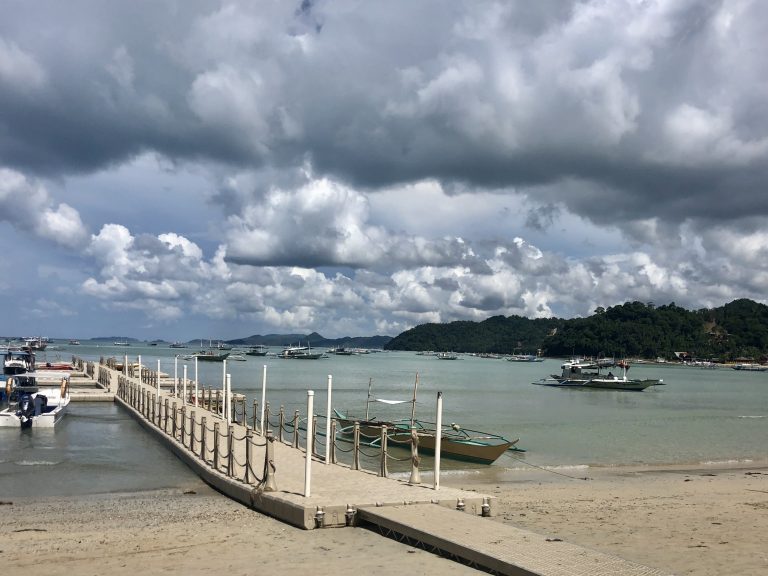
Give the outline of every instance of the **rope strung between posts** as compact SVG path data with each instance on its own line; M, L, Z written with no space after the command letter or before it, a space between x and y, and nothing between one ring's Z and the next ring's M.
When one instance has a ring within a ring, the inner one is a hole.
M393 456L389 453L386 455L389 460L392 460L400 462L410 461L413 460L411 456L400 458L395 457Z
M380 457L380 453L376 453L370 454L365 451L362 447L362 444L358 449L359 453L367 457L372 459Z
M195 408L205 409L205 404L217 408L220 415L223 402L219 392L212 398L211 390L201 389L198 406L168 399L171 394L162 399L157 397L156 379L150 384L134 382L131 378L117 374L117 395L167 436L182 443L185 448L207 465L233 479L261 489L275 490L274 475L276 468L270 442L274 442L271 428L268 435L260 440L253 439L253 429L248 426L248 410L244 399L234 399L232 407L233 425L227 425L222 431L219 421L213 427L207 426L205 412L199 420ZM264 464L260 474L255 473L253 447L264 448ZM286 425L281 406L281 416L278 425L282 431L291 430L294 426ZM236 450L241 448L240 441L245 443L245 462L238 458ZM233 429L241 422L246 431L237 435ZM148 378L156 374L147 369L145 374ZM226 446L221 445L221 439L226 439ZM213 461L208 459L213 453Z

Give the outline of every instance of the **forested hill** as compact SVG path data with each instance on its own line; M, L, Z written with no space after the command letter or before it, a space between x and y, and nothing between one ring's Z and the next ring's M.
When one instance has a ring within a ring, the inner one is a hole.
M389 342L385 348L389 350L411 350L456 351L482 353L493 353L534 352L541 347L547 336L566 324L566 320L552 319L530 319L518 316L495 316L481 322L459 321L446 324L424 324L402 333Z
M420 325L399 335L388 343L386 348L392 350L427 350L509 354L515 352L533 353L540 348L544 355L555 356L583 355L674 359L674 352L686 352L695 358L718 358L722 360L734 360L738 358L765 359L768 354L768 306L741 298L719 308L690 311L673 304L655 307L652 303L630 302L605 309L599 307L591 317L571 319L529 319L517 316L490 318L482 322L458 322Z

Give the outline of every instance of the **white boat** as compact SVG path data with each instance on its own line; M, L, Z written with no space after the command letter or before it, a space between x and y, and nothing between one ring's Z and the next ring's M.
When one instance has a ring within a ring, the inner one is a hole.
M228 361L247 361L246 356L240 353L230 353L228 357L227 358Z
M279 355L278 357L284 359L319 359L325 357L325 353L312 352L309 344L307 347L299 346L285 348Z
M544 359L540 356L531 354L514 354L507 358L508 361L513 362L543 362Z
M70 400L70 374L57 371L36 371L7 377L5 384L4 397L0 414L0 427L13 427L22 429L31 428L52 428L63 418Z
M742 364L737 364L732 367L734 370L747 371L753 371L762 372L768 370L768 366L754 363L740 363Z
M443 360L454 360L458 359L458 355L452 352L441 352L437 354L437 358Z
M26 350L21 350L9 349L5 352L3 364L3 374L6 376L11 376L28 372L33 371L35 364L35 357L33 353Z
M356 350L348 348L342 347L338 347L336 348L331 348L327 350L327 353L342 356L348 356L360 354Z
M562 371L561 375L553 374L534 383L540 385L562 387L574 387L633 391L641 391L651 386L662 385L664 380L658 379L631 379L626 376L630 365L626 362L620 362L615 365L621 369L621 374L617 376L610 371L606 374L600 373L600 367L599 363L577 360L572 360L561 365Z
M49 343L49 339L46 337L27 337L23 338L24 346L27 350L32 351L44 351Z

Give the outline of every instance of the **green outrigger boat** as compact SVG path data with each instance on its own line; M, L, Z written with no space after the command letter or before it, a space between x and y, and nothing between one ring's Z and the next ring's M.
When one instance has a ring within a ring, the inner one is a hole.
M369 406L372 401L390 404L405 403L410 401L397 401L372 399L370 381L365 418L359 418L334 410L339 427L337 438L352 442L355 423L360 425L360 443L372 446L380 446L382 426L387 426L387 445L409 449L411 440L411 428L415 429L418 436L418 445L419 453L434 454L437 434L436 424L415 418L415 405L418 380L417 374L413 397L411 418L391 421L382 421L369 416ZM441 442L440 451L441 457L476 463L491 464L507 451L526 452L516 446L519 439L510 440L500 435L464 428L454 423L441 426Z

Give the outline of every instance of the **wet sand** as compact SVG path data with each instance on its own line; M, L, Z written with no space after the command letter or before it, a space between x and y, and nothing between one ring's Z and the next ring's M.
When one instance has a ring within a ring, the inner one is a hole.
M198 482L176 490L41 499L7 499L0 496L0 562L4 574L66 575L81 574L203 574L222 572L232 575L295 570L323 574L479 574L474 570L362 529L299 530L234 503ZM718 574L761 575L768 573L768 467L738 468L705 467L694 470L669 468L584 470L588 480L577 480L548 473L523 473L501 470L447 476L441 484L482 491L497 496L494 520L551 536L556 547L557 538L645 564L673 574L706 575Z

